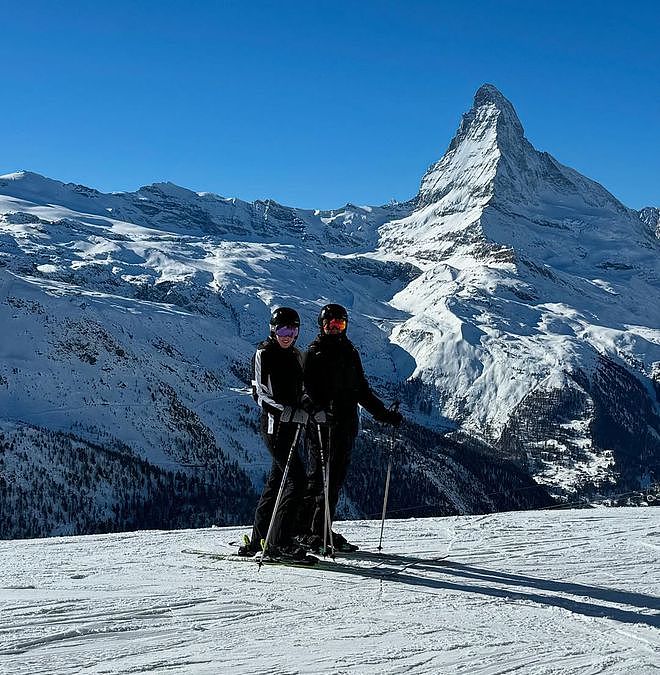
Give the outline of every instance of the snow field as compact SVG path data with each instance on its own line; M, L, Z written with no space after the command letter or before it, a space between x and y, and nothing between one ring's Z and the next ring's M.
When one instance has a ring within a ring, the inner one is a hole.
M215 674L220 673L464 673L490 675L508 673L643 674L656 672L660 651L660 575L660 509L631 509L527 512L386 522L383 557L376 554L380 522L368 521L338 523L337 528L364 548L359 556L324 562L317 568L265 567L259 571L253 562L228 562L184 554L185 547L226 553L245 528L141 532L39 540L0 542L0 671L8 675L153 672Z

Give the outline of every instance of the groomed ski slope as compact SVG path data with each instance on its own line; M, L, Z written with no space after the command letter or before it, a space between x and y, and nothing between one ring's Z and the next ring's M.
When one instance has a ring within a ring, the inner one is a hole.
M325 673L500 674L507 673L644 674L658 672L660 658L660 508L528 512L387 522L385 545L388 556L380 562L368 557L312 568L264 567L260 572L252 563L217 561L181 553L185 547L226 552L225 544L246 530L242 528L124 533L111 535L0 542L0 672L8 674L137 673ZM369 551L376 549L380 522L338 523L338 529Z

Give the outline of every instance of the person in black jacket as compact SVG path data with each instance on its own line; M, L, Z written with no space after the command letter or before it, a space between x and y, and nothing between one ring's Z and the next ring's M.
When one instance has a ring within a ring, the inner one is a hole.
M289 452L294 441L298 424L294 423L296 411L300 406L303 393L302 376L302 355L295 346L300 324L299 316L295 310L282 306L273 312L270 321L270 336L259 344L252 361L252 396L261 408L261 433L273 462L256 509L252 537L244 537L244 545L239 548L239 555L253 555L261 550L261 543L266 537ZM292 537L298 533L298 525L305 487L305 471L297 450L293 455L278 511L275 515L268 552L299 557L305 556L293 543Z
M347 337L348 315L345 308L336 304L328 304L322 308L318 318L319 335L309 346L304 359L304 388L315 409L324 413L328 423L322 426L321 434L325 452L329 452L329 481L328 492L331 523L334 519L338 497L349 467L354 440L358 432L358 404L366 409L376 420L398 427L402 421L402 416L398 411L387 409L383 403L372 391L366 379L358 351ZM322 545L325 511L318 432L314 425L321 416L311 417L306 434L308 453L306 512L311 513L310 534L303 540L309 549L318 551ZM333 532L333 543L337 550L354 550L358 547L348 543L343 536Z

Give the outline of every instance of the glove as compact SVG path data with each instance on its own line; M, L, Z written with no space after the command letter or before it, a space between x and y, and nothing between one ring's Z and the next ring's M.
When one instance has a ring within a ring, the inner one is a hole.
M329 425L333 423L333 418L332 414L328 411L322 410L318 410L311 415L312 418L316 424L324 424Z
M307 423L308 413L300 408L295 408L291 406L285 406L280 417L280 422L300 424L303 425Z
M295 413L296 409L291 406L285 406L281 413L280 418L280 422L288 422L292 421L292 419Z
M309 396L303 395L300 401L300 407L309 415L313 417L315 413L319 412L319 409Z
M395 427L399 427L403 421L403 417L398 410L389 410L388 408L382 416L381 420L385 423Z

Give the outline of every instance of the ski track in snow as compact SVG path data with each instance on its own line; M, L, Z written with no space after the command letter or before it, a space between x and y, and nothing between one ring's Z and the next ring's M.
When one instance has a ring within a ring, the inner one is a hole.
M324 561L318 568L264 567L259 571L255 563L219 561L183 553L185 547L225 553L244 528L142 532L22 541L0 542L0 672L9 674L136 673L401 673L540 674L653 673L660 662L660 581L659 574L660 512L659 508L529 512L386 522L384 556L376 553L380 523L375 521L339 523L338 528L366 550L358 557Z

